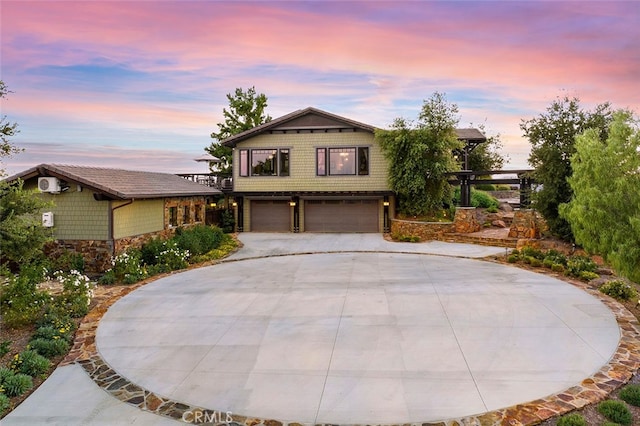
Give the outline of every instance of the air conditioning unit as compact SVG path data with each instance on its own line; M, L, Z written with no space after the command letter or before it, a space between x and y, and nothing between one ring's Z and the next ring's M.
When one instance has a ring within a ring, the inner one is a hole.
M42 215L42 223L43 227L48 228L50 228L54 226L54 216L53 212L44 212Z
M52 193L56 193L56 194L61 192L61 187L59 179L54 177L39 177L38 180L38 189L42 192Z

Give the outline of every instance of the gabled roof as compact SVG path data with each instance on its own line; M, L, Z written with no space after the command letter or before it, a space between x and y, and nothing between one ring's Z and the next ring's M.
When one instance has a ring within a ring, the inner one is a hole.
M306 130L359 130L373 133L376 127L343 117L318 109L311 107L298 110L230 137L222 141L221 144L230 147L235 147L237 143L265 132L277 131Z
M42 164L10 177L6 181L13 181L19 179L25 180L37 177L43 177L47 176L54 177L71 184L79 184L95 192L103 194L112 199L124 200L205 195L203 196L221 194L219 190L196 183L172 174L166 173L139 171L82 166L47 164Z
M333 114L313 107L307 107L307 108L295 111L253 128L232 136L220 142L223 146L234 147L240 142L263 133L268 132L305 131L340 130L344 131L355 130L365 131L371 133L375 131L376 127ZM477 143L486 141L486 137L478 129L472 128L456 129L457 139Z

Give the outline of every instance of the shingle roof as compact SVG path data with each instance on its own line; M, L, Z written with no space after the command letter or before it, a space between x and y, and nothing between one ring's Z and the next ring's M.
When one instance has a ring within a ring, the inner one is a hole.
M83 166L48 164L42 164L6 179L12 181L19 178L25 180L38 176L48 176L55 177L73 184L80 184L90 189L107 195L115 199L133 199L158 198L179 196L216 195L222 193L219 190L199 184L169 173L138 171Z
M313 107L307 107L282 116L230 137L220 142L224 146L235 147L237 143L262 133L276 129L290 129L284 126L287 122L295 122L301 118L307 116L317 116L338 123L342 123L344 128L353 128L373 133L376 129L376 127L333 114ZM463 129L456 129L456 136L461 140L480 142L486 141L486 137L478 129L472 128L465 128ZM335 128L336 126L328 126L325 124L318 124L315 126L293 128L326 128L330 127Z
M486 141L486 136L477 129L475 128L463 128L461 129L456 129L456 134L459 140Z

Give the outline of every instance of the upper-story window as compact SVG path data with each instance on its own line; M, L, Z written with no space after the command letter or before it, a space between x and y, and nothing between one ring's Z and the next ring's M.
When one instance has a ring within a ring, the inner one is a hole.
M369 175L369 147L341 147L339 148L316 148L316 171L318 176L333 175Z
M240 167L239 176L289 176L290 160L289 149L244 149L239 151L239 165Z

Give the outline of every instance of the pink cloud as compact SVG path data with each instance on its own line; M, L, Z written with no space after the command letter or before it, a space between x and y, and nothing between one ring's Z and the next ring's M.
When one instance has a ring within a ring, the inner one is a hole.
M124 124L135 129L180 129L187 133L208 135L222 119L221 112L227 103L224 95L237 87L255 86L270 97L270 114L275 116L308 106L332 105L331 111L382 127L403 113L397 103L418 105L435 90L481 93L480 104L463 104L464 121L490 120L514 145L522 146L518 122L541 112L564 89L575 92L587 104L612 101L615 106L640 109L637 77L640 73L639 30L640 3L630 2L337 2L332 4L273 2L112 2L108 1L54 2L3 1L2 30L3 76L11 87L15 78L20 89L9 106L22 115L53 117ZM93 63L100 58L148 75L148 81L122 84L117 93L86 93L80 88L47 87L48 77L28 73L45 66L70 66ZM188 93L184 100L144 101L144 93ZM341 105L331 100L348 98L350 103Z

